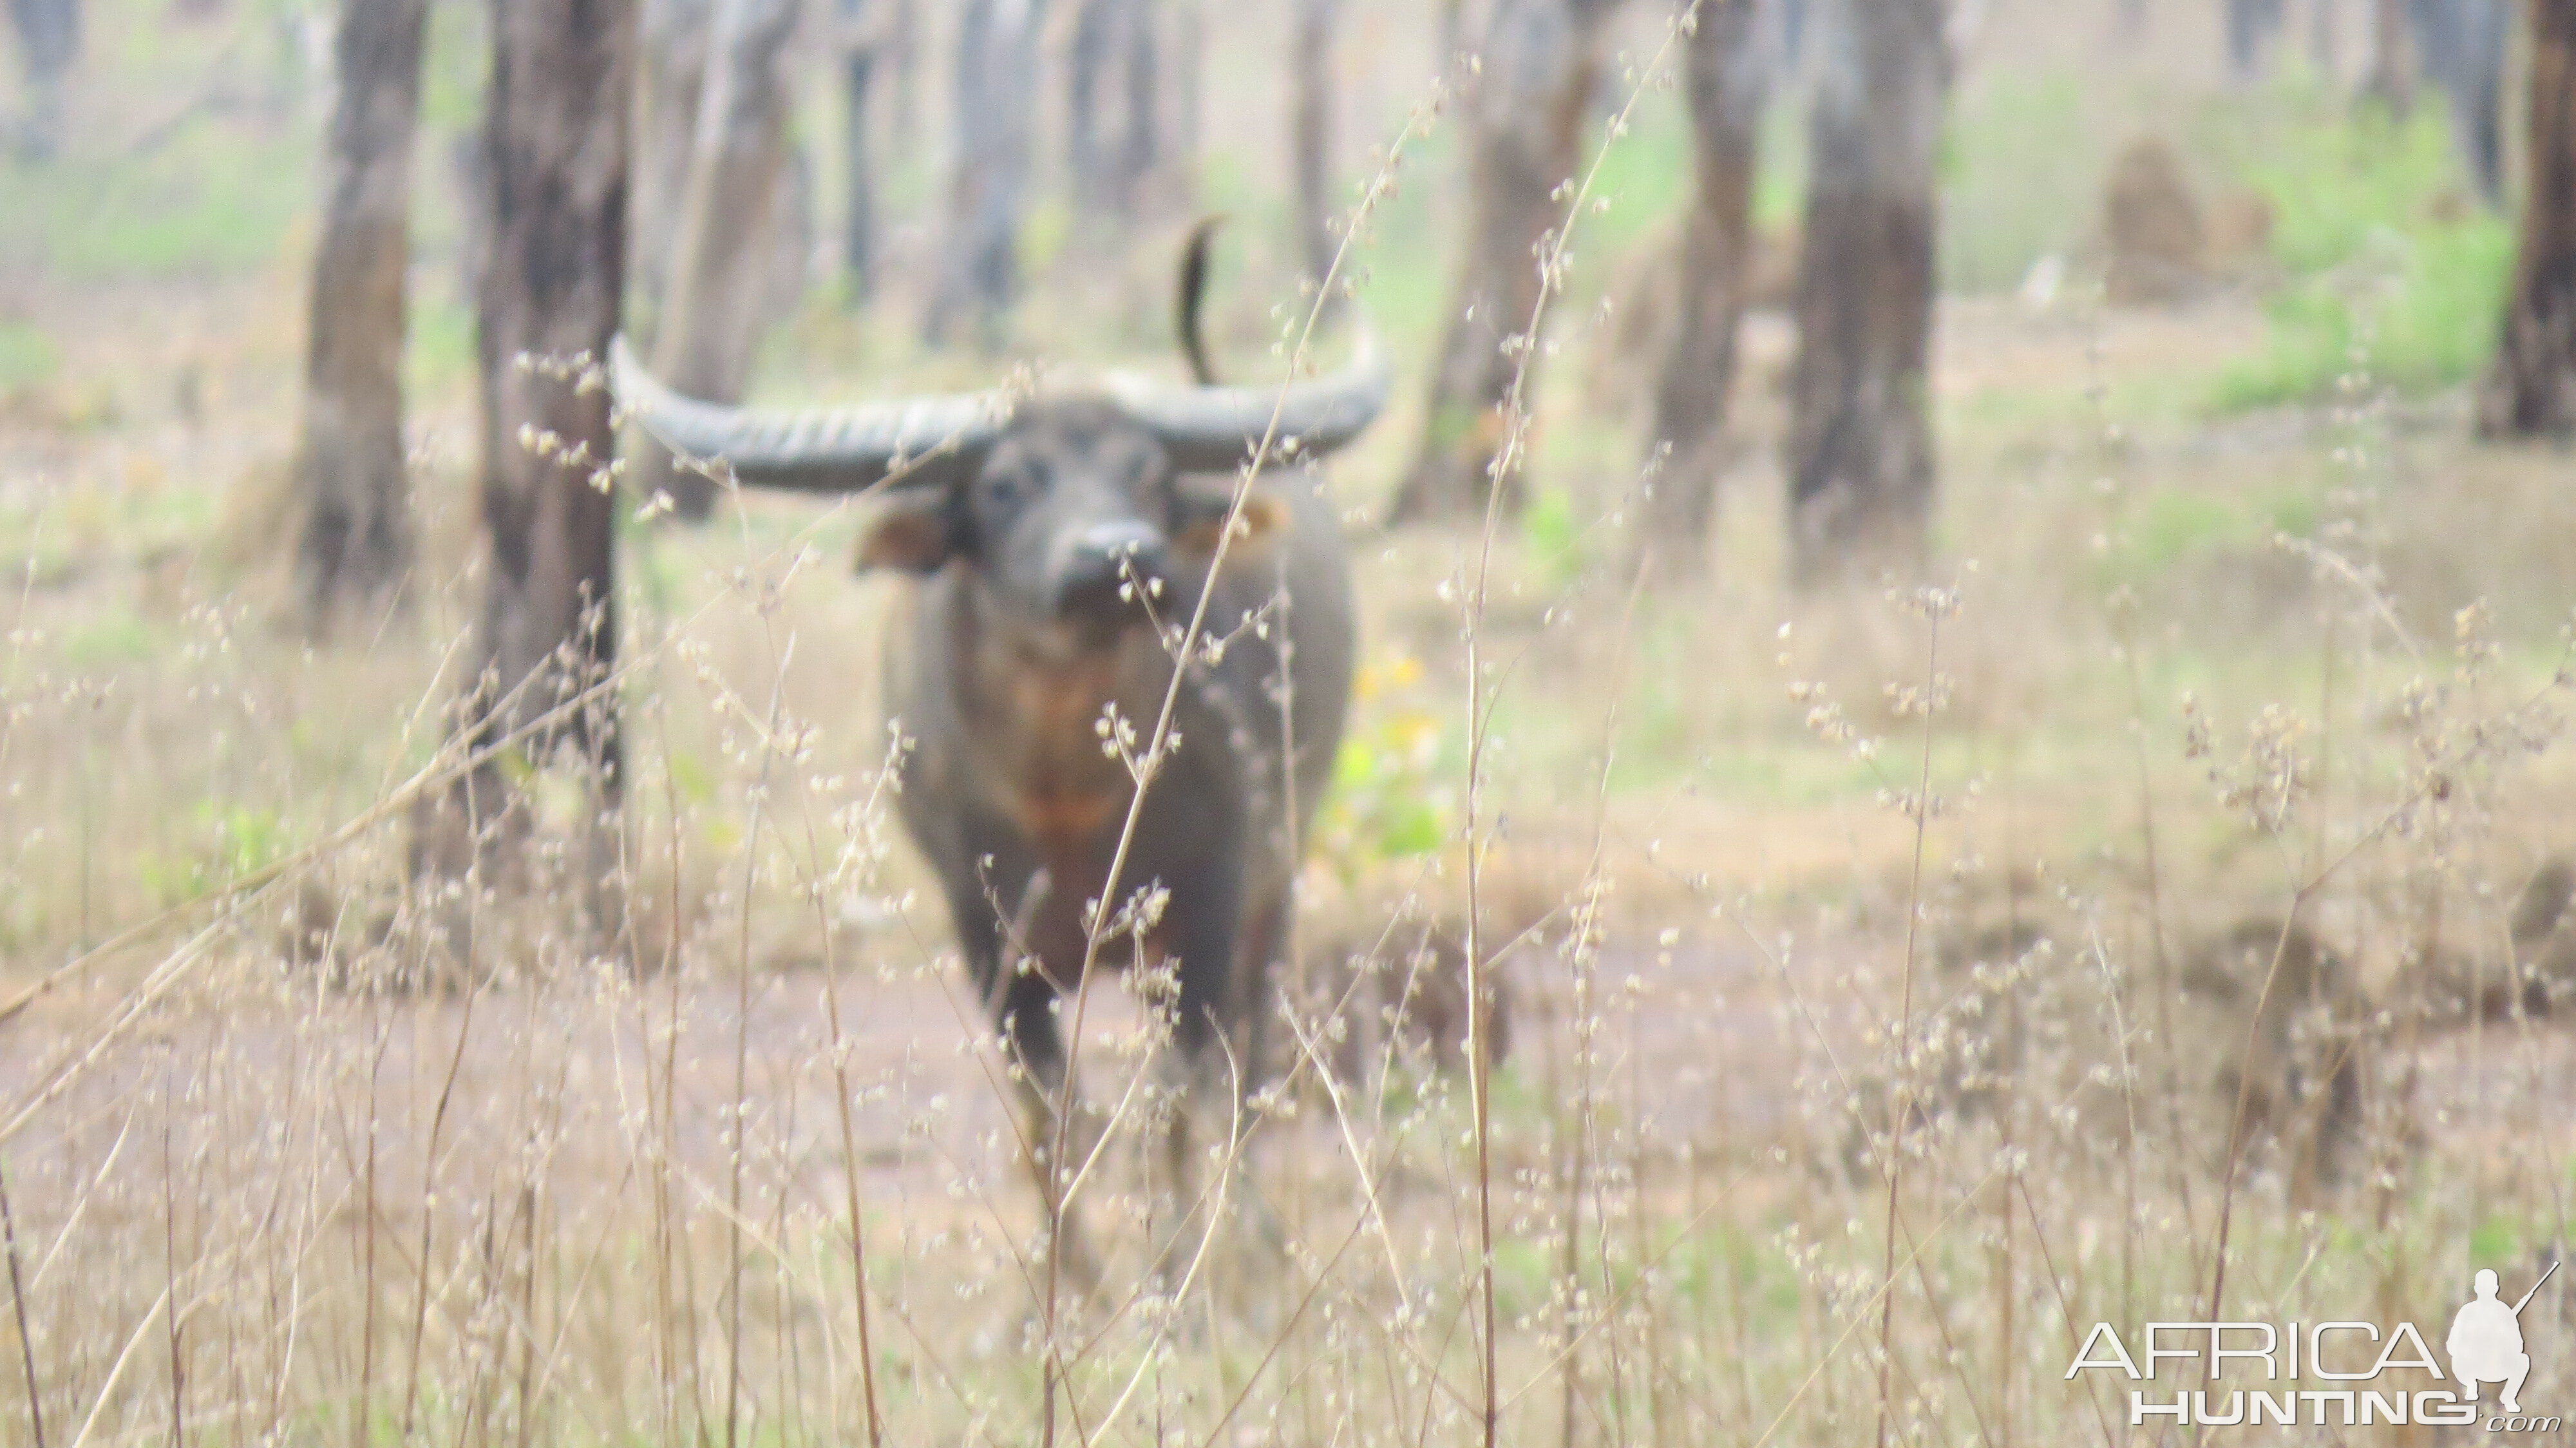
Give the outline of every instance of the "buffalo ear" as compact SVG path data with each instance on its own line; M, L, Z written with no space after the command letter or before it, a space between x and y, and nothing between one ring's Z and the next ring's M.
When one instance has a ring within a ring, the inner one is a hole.
M853 570L862 573L879 569L891 569L918 574L936 572L958 550L953 509L943 490L924 496L891 496L863 531Z
M1232 502L1230 492L1217 490L1183 492L1178 509L1175 544L1186 551L1203 555L1215 551ZM1269 491L1255 485L1244 499L1237 521L1236 544L1257 543L1285 530L1291 522L1288 506Z

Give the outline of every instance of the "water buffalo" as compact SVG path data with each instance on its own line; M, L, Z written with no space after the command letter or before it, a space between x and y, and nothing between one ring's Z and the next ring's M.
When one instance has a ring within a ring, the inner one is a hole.
M1364 327L1356 358L1337 372L1276 388L1218 387L1207 377L1195 323L1198 247L1185 271L1181 328L1198 384L1155 388L1128 381L1100 391L1009 402L995 394L900 399L805 411L734 408L677 396L620 355L619 399L675 451L725 461L743 484L834 493L881 486L857 565L916 577L887 665L886 708L910 746L901 763L900 815L938 875L971 974L1034 1088L1053 1101L1066 1071L1058 1005L1093 960L1112 960L1132 941L1175 971L1178 1056L1205 1069L1221 1029L1257 1056L1264 981L1281 951L1297 854L1330 771L1346 712L1355 654L1352 588L1339 524L1311 468L1282 465L1283 449L1311 461L1351 441L1380 412L1389 368ZM1172 749L1140 767L1169 697ZM1195 615L1202 633L1175 682L1177 641ZM1248 490L1236 484L1267 436L1272 445Z

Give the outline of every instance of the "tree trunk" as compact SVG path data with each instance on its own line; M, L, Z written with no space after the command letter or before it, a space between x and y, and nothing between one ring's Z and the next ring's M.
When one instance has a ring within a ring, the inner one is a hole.
M861 306L873 297L877 283L877 186L871 108L876 74L887 39L878 23L884 0L842 0L842 62L844 113L844 176L846 189L842 257L849 305Z
M1067 152L1077 224L1101 240L1125 230L1142 210L1145 188L1159 156L1158 49L1152 0L1081 0L1067 53Z
M636 142L633 155L631 264L639 311L637 329L649 335L670 285L670 262L695 156L695 139L715 13L723 0L638 0L641 6Z
M2337 11L2340 0L2310 0L2308 40L2311 66L2319 76L2331 82L2337 73L2339 62L2339 45Z
M884 0L891 6L886 37L886 62L891 69L889 134L896 155L907 152L920 131L918 68L920 45L920 30L917 0Z
M2481 427L2488 436L2576 436L2576 0L2528 0L2530 43L2526 163L2529 168L2517 261L2498 354L2481 398Z
M789 89L782 61L797 20L795 0L718 0L712 20L685 176L667 253L668 283L652 332L654 370L688 394L718 401L739 401L769 307L787 162ZM669 452L647 437L636 448L633 483L643 498L668 492L682 518L701 520L712 511L717 485L702 473L678 467Z
M2468 153L2472 171L2483 200L2490 208L2501 210L2506 203L2505 184L2504 102L2506 65L2510 46L2512 7L2506 0L2455 0L2464 13L2459 62L2448 83L2457 134Z
M1045 0L966 0L957 39L955 156L949 196L949 237L941 258L924 332L934 346L966 340L985 351L998 351L1019 284L1017 242L1031 153L1032 97Z
M2481 199L2493 209L2504 205L2503 82L2511 19L2508 0L2413 0L2409 7L2410 29L2423 78L2445 92L2454 135Z
M1805 584L1918 562L1926 543L1935 469L1926 386L1935 283L1934 163L1940 140L1947 75L1941 0L1834 0L1819 38L1826 48L1812 122L1810 187L1795 311L1800 341L1793 371L1788 453L1792 580Z
M1759 26L1759 0L1731 0L1703 8L1688 46L1686 88L1693 128L1695 193L1682 236L1675 331L1656 389L1653 418L1654 473L1635 538L1639 559L1669 576L1689 577L1703 574L1722 461L1721 431L1736 369L1738 326L1745 303L1750 269L1750 215L1761 122L1772 77Z
M1067 156L1076 226L1087 226L1107 216L1113 207L1110 151L1103 114L1116 43L1129 0L1080 0L1067 52L1066 132Z
M1331 181L1331 124L1335 90L1333 36L1338 0L1297 0L1292 77L1291 168L1294 184L1301 258L1307 279L1319 286L1330 271L1336 248L1333 224L1336 209Z
M28 111L18 139L20 153L32 161L48 161L56 154L61 141L63 84L81 46L81 13L79 0L9 0L11 20L18 36L28 81Z
M2371 0L2372 43L2369 67L2358 93L2364 99L2382 104L2400 118L2411 110L2416 92L2416 58L2409 40L2408 0Z
M1204 130L1204 80L1206 36L1203 0L1177 0L1171 22L1171 102L1168 182L1173 203L1184 210L1195 203Z
M2230 78L2239 83L2249 83L2259 77L2266 54L2284 21L2284 0L2221 0L2225 8L2225 24Z
M1616 0L1497 0L1483 26L1481 65L1465 104L1468 191L1464 257L1451 298L1447 330L1432 379L1424 438L1396 497L1391 522L1478 515L1487 507L1495 461L1514 421L1507 414L1516 379L1526 395L1540 347L1528 334L1542 301L1539 252L1565 213L1557 188L1574 177L1599 75L1602 33ZM1502 507L1517 509L1521 488L1516 475L1503 478Z
M526 727L516 747L539 765L569 746L600 804L613 807L622 786L613 692L576 697L603 682L613 667L617 636L612 567L611 398L598 373L617 327L626 269L629 101L636 24L633 0L512 0L493 8L493 50L485 129L493 241L478 309L481 497L489 547L485 604L455 725L469 747L488 748ZM489 763L425 808L414 842L416 865L452 877L471 867L492 824L512 817L503 770Z
M1112 182L1116 208L1130 221L1145 209L1149 184L1162 160L1161 74L1157 8L1153 0L1127 0L1128 18L1124 34L1125 51L1123 77L1126 116L1115 154Z
M426 0L343 0L335 46L338 88L325 166L324 217L312 278L305 403L294 479L302 516L296 558L298 596L308 633L322 635L340 604L381 598L399 585L414 560L403 427L402 366L411 156L419 106Z

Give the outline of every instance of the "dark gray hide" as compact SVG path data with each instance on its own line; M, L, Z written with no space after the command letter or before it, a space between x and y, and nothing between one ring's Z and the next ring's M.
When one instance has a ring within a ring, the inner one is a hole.
M1108 897L1112 918L1145 891L1160 895L1147 950L1177 960L1179 1042L1196 1063L1220 1026L1256 1053L1267 971L1280 953L1296 861L1339 743L1356 650L1346 545L1309 461L1356 437L1383 405L1389 369L1365 332L1357 359L1341 371L1284 388L1121 388L1113 395L1046 399L1011 407L998 396L926 398L799 413L734 409L675 396L619 352L618 396L667 446L728 463L742 483L817 492L851 492L887 480L858 564L917 575L889 653L886 706L910 746L902 767L901 816L938 874L974 979L1036 1080L1052 1090L1064 1061L1053 1003L1081 974L1090 902ZM1116 883L1108 879L1136 792L1126 763L1104 751L1103 722L1115 711L1144 751L1174 674L1166 637L1186 625L1205 585L1241 467L1267 432L1274 445L1245 501L1173 714L1179 743L1147 788ZM1104 939L1100 960L1133 954ZM1298 464L1277 460L1288 439Z
M976 983L1042 1083L1058 1079L1062 1054L1051 1002L1081 974L1088 912L1106 897L1113 920L1143 890L1166 892L1148 945L1178 959L1180 1046L1196 1060L1218 1024L1255 1026L1268 969L1279 957L1295 865L1340 739L1355 652L1352 594L1340 528L1309 469L1264 477L1207 604L1207 638L1182 679L1172 722L1181 742L1151 779L1114 892L1108 875L1136 793L1127 764L1104 749L1101 722L1112 717L1133 728L1132 754L1144 751L1174 675L1164 630L1184 625L1206 580L1229 495L1223 480L1180 478L1154 439L1107 405L1064 403L1035 408L1016 423L976 478L933 504L887 516L869 540L861 565L911 568L926 574L889 655L888 704L911 741L900 804L909 831L937 869ZM1003 963L1026 953L1036 969L1000 980Z

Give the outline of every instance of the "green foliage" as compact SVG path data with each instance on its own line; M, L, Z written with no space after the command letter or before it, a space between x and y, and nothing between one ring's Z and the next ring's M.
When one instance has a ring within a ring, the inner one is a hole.
M420 119L423 134L466 131L479 126L482 114L482 101L490 66L490 42L486 8L481 6L444 4L430 6L424 56Z
M1765 119L1759 145L1759 157L1751 208L1753 225L1762 231L1776 231L1798 222L1804 206L1807 168L1806 127L1793 107L1774 107Z
M2421 105L2400 121L2379 107L2352 108L2332 92L2294 91L2280 99L2284 114L2267 125L2258 118L2233 130L2245 147L2234 160L2238 176L2273 205L2272 257L2299 276L2325 271L2365 255L2383 233L2412 231L2463 188L2442 107Z
M1017 255L1024 275L1042 275L1051 267L1072 239L1075 225L1075 211L1065 199L1053 196L1041 196L1032 200L1024 212L1017 236Z
M2523 1236L2520 1223L2490 1217L2473 1228L2470 1235L2468 1256L2472 1264L2483 1267L2510 1265L2521 1258L2520 1246Z
M2072 250L2093 223L2104 154L2085 113L2087 79L2064 71L2030 75L1998 75L1960 97L1954 105L1939 160L1941 193L1939 255L1942 286L1953 291L1992 292L2014 288L2041 255Z
M1423 856L1437 850L1450 834L1456 807L1452 781L1460 771L1460 752L1441 718L1421 701L1422 669L1414 659L1401 656L1364 663L1354 686L1354 719L1335 760L1333 786L1318 826L1318 853L1347 878L1375 864Z
M1576 251L1617 251L1640 238L1690 203L1693 184L1692 139L1684 109L1673 93L1651 91L1636 103L1627 132L1598 152L1599 164L1590 195L1596 206L1592 214L1582 218L1572 244Z
M67 631L61 643L64 660L81 669L146 662L160 655L164 642L162 634L149 622L129 608L107 606Z
M271 810L238 804L218 809L209 802L199 806L198 821L212 839L207 864L222 876L237 877L265 868L288 855L293 846L292 834L283 817Z
M2100 565L2101 586L2136 585L2169 576L2195 559L2221 553L2245 554L2267 548L2276 536L2307 537L2316 531L2320 501L2307 487L2285 484L2267 491L2223 492L2167 487L2144 492L2125 524L2114 535Z
M298 846L292 829L278 812L242 803L222 803L210 798L199 800L188 815L187 838L176 854L151 853L137 861L137 875L157 902L165 907L200 898L207 892L285 859Z
M2261 351L2225 366L2212 386L2210 405L2232 410L2320 399L2348 377L2407 393L2425 393L2468 380L2490 355L2512 264L2512 237L2506 221L2465 203L2441 108L2421 105L2403 122L2373 108L2354 114L2328 99L2298 106L2289 120L2264 129L2267 140L2244 161L2244 176L2274 207L2273 256L2292 279L2267 305L2268 331Z
M1394 193L1382 200L1360 246L1348 258L1357 291L1399 355L1427 355L1451 320L1448 310L1457 257L1456 216L1438 204L1463 165L1451 126L1408 145ZM1568 248L1578 263L1569 270L1566 292L1550 305L1559 322L1588 313L1609 277L1599 258L1625 256L1687 205L1692 184L1691 136L1678 92L1651 90L1637 100L1626 132L1605 146L1597 129L1582 151L1587 167L1598 157L1586 208L1575 221ZM1207 163L1210 199L1252 223L1276 204L1276 179L1246 175L1238 164L1220 155ZM1773 166L1767 158L1756 196L1756 217L1768 225L1788 220L1796 209L1795 165ZM1785 127L1774 129L1790 147Z
M34 324L21 321L0 320L0 393L46 381L53 375L59 364L59 353L51 338Z
M405 332L404 377L405 388L416 395L471 381L476 367L475 321L471 305L441 293L422 297L417 291L409 300Z
M1393 194L1384 198L1344 262L1361 299L1399 355L1427 356L1447 322L1447 295L1456 258L1434 221L1433 201L1443 177L1455 174L1459 161L1446 128L1406 148Z
M1553 588L1568 587L1581 576L1586 560L1585 536L1590 522L1580 513L1573 495L1566 488L1544 486L1534 489L1518 520L1527 552Z
M2346 376L2417 395L2472 378L2491 354L2512 266L2512 237L2501 219L2481 215L2450 223L2424 226L2412 235L2383 234L2389 259L2369 284L2348 290L2336 276L2302 279L2267 303L2268 332L2262 351L2224 367L2213 385L2212 405L2225 411L2312 400L2327 396Z
M42 267L67 278L198 277L255 270L276 258L296 221L310 212L314 173L313 148L308 133L185 121L167 142L145 152L46 166L0 163L0 188L12 201L0 210L0 258Z

